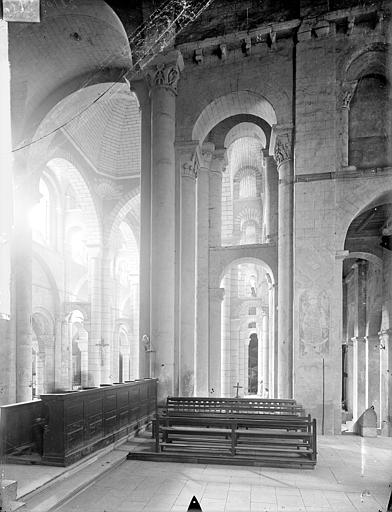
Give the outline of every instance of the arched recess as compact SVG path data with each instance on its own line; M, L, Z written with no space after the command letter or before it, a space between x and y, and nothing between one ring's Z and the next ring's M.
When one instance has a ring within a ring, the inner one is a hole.
M392 275L392 190L379 194L364 206L351 221L346 233L344 249L343 274L343 332L342 365L343 369L342 398L346 420L355 422L367 407L374 406L378 419L378 425L384 435L392 435L388 418L392 409L392 393L387 375L390 355L389 344L390 329L389 320L392 307L392 296L389 285ZM351 424L345 424L343 428L348 428Z
M222 396L233 396L235 386L237 382L242 386L241 395L257 394L261 396L272 396L275 360L275 323L274 306L275 302L273 282L274 278L269 266L259 259L255 258L239 258L226 266L221 276L221 287L224 291L221 312L221 384ZM250 350L254 350L257 346L257 365L252 367L252 379L249 373ZM257 337L257 344L253 343L251 348L252 335Z
M66 317L66 327L67 349L69 360L69 373L70 389L79 389L88 386L88 345L89 335L86 324L86 315L79 309L73 309Z
M99 246L102 241L102 231L100 225L98 211L91 192L86 181L80 171L69 161L64 158L58 158L54 157L46 163L47 167L58 177L64 176L71 185L77 194L80 205L83 212L84 221L86 226L87 244L93 246Z
M112 347L111 368L112 379L118 379L120 374L120 354L122 354L123 376L124 380L138 377L139 353L139 248L140 226L140 187L136 187L119 202L108 218L105 225L105 240L106 238L104 263L105 267L104 278L105 289L111 291L104 296L105 309L112 312L110 320L105 327L106 331L105 339L109 339ZM120 339L126 331L127 347L121 346Z
M56 338L55 319L59 319L60 305L60 300L59 285L53 261L47 260L38 247L34 247L33 251L32 268L32 315L33 355L36 365L36 387L37 393L51 392L56 388L55 377L55 358L56 344L61 341Z
M391 94L391 78L388 66L389 45L379 42L375 42L364 48L351 50L339 59L337 67L337 76L341 81L341 101L342 159L342 166L371 167L378 167L388 165L392 162L392 154L387 141L390 134L391 119L389 111L386 107L390 100Z
M209 132L218 124L225 119L232 116L243 114L249 114L263 119L271 126L277 123L277 119L274 108L269 101L259 94L254 92L240 90L218 98L205 107L198 117L194 125L192 132L192 139L203 143Z

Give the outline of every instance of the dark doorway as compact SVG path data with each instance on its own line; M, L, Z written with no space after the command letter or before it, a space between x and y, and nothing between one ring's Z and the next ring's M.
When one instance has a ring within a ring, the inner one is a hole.
M256 333L252 333L250 336L250 341L248 351L248 394L257 394L258 372L258 338Z
M123 381L123 357L122 353L119 353L119 378L118 382L122 383Z

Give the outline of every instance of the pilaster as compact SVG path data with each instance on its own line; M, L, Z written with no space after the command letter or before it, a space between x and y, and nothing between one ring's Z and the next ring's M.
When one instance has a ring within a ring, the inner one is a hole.
M180 312L179 341L179 393L183 396L192 396L194 392L195 376L195 319L196 315L195 306L195 276L196 228L196 190L197 164L195 154L198 144L193 141L176 143L176 159L180 174L180 213L181 217L180 240L180 275L179 308Z
M274 126L272 137L274 141L274 157L276 162L279 178L279 185L278 192L279 196L278 241L278 369L278 397L283 398L293 397L293 318L292 314L293 300L293 178L292 151L292 126Z
M349 164L349 116L350 104L355 92L357 85L358 81L347 81L342 83L340 98L341 124L341 163L342 167L347 167Z
M98 386L102 383L109 383L107 382L102 382L102 378L105 366L110 365L110 359L108 351L104 351L104 346L109 347L108 341L102 337L102 248L98 246L88 246L88 253L89 299L91 307L90 328L88 343L88 386ZM71 376L72 374L72 362L71 364ZM69 346L73 346L71 342Z
M0 113L3 130L0 139L0 262L0 396L0 406L15 401L16 391L15 386L16 382L15 373L15 358L16 354L15 337L11 336L12 332L10 319L11 311L11 254L13 195L12 178L11 127L11 107L10 78L8 24L1 20L0 25L0 69L2 84L2 92L0 96Z
M210 309L209 350L209 396L216 397L221 396L221 309L225 291L223 288L211 288L209 293L210 301Z
M227 165L227 157L225 148L219 150L215 150L212 156L210 167L209 190L209 194L210 202L209 206L210 218L209 243L210 247L216 247L221 245L222 219L222 174L225 170Z
M197 173L196 192L197 196L196 203L197 232L196 237L196 335L195 358L196 367L195 374L195 396L209 396L209 374L208 370L209 364L209 353L208 349L209 329L209 294L208 290L209 286L209 177L212 159L215 147L212 143L204 143L197 151Z

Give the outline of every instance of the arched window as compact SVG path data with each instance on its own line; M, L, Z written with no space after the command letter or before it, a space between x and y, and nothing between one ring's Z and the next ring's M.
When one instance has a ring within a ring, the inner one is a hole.
M40 200L32 209L30 213L30 220L32 231L33 240L46 245L51 242L50 238L51 200L49 189L47 184L42 178L39 183L39 188Z
M241 180L239 184L239 197L242 198L252 198L257 196L257 193L256 176L254 172L252 174L248 174L244 176Z
M350 105L349 132L349 164L359 167L365 167L382 166L387 165L388 161L387 156L387 139L386 134L388 130L386 123L387 116L385 114L388 107L388 89L386 79L380 75L375 74L362 77L358 84L355 94Z

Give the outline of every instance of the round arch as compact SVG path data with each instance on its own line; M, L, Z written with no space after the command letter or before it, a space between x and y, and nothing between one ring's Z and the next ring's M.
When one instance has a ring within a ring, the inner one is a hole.
M225 119L232 116L242 114L249 114L254 115L263 119L271 126L277 124L277 117L274 109L270 102L258 93L246 90L239 91L230 93L214 100L204 108L197 118L192 131L192 140L199 141L201 144L213 127Z
M47 162L47 167L55 173L64 174L67 178L73 188L77 192L80 205L84 214L88 239L87 240L88 245L99 245L102 240L102 232L99 221L98 211L87 183L78 169L69 161L64 158L55 157Z
M109 246L113 243L115 234L116 234L122 221L126 218L132 229L137 245L139 244L140 226L140 187L138 186L118 203L116 207L112 212L105 227L105 237L108 241Z
M275 280L274 273L270 265L266 261L262 259L257 257L244 256L242 257L237 257L233 259L228 263L226 263L223 269L220 273L219 282L221 282L225 275L231 267L241 264L250 263L260 265L265 268L266 272L270 277L272 285L275 284Z
M392 175L386 175L381 178L368 180L366 179L358 179L354 189L350 185L343 182L339 182L337 210L339 217L339 223L337 223L336 236L336 244L335 246L337 251L343 251L348 230L351 224L355 218L366 210L387 202L392 203Z
M352 81L361 79L364 76L368 74L380 74L386 77L388 72L387 65L387 61L388 45L381 43L375 43L364 49L358 50L343 60L340 66L342 69L343 78L348 81Z

